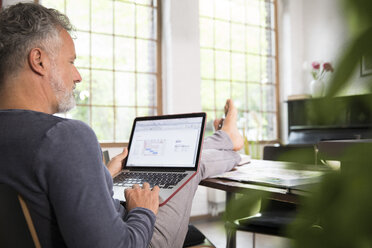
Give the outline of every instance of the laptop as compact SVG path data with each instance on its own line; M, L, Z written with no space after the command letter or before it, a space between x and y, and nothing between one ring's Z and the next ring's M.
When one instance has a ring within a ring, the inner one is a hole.
M114 198L125 201L124 192L125 188L131 188L135 184L142 186L143 182L148 182L151 188L157 185L160 187L159 198L160 207L165 204L187 183L196 175L198 169L203 140L206 116L206 113L192 113L188 114L166 115L161 116L141 117L135 118L132 129L128 146L128 156L123 162L123 171L114 177Z

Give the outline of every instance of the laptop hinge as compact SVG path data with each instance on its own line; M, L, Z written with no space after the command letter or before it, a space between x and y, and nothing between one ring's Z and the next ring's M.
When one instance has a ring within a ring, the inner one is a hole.
M134 171L146 171L163 172L185 172L187 171L183 169L171 168L125 168L125 170Z

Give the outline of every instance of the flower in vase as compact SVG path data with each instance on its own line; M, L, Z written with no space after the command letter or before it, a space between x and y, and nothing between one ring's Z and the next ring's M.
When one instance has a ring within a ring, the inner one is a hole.
M321 80L329 73L333 72L334 70L330 62L326 62L322 63L315 61L313 62L312 63L312 69L311 73L314 80Z

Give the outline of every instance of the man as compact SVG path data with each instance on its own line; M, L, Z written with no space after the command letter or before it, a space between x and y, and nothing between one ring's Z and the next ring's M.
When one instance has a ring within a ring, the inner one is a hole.
M200 181L208 176L230 170L240 161L240 156L233 151L242 148L243 141L236 127L237 111L231 100L227 101L227 116L221 130L205 140L200 169L197 175L164 206L159 209L158 186L151 189L147 183L141 188L137 185L125 192L127 201L126 210L117 200L112 198L112 176L120 171L122 161L127 155L126 149L111 161L106 168L103 164L99 144L93 131L86 125L79 121L61 118L51 115L58 112L66 112L74 106L73 89L82 79L74 64L76 56L73 42L68 32L72 29L67 17L52 9L47 9L38 4L28 3L21 3L0 11L0 182L10 185L24 197L29 208L42 247L181 247L187 231L192 199Z

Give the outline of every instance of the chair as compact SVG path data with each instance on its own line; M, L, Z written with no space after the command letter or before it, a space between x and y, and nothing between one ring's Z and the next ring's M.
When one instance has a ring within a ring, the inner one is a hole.
M268 200L267 204L261 204L266 205L265 209L256 215L247 217L233 222L228 222L225 226L227 234L227 247L236 247L236 231L247 231L253 233L253 248L255 247L255 233L287 237L286 230L287 226L293 221L296 215L296 205L292 203L281 202L273 200ZM265 160L280 161L293 162L305 164L315 164L317 161L314 145L288 145L286 146L265 146L263 150L263 159Z
M215 247L194 225L190 224L188 226L188 231L184 242L183 247L194 248L210 247L214 248Z
M278 146L274 146L270 145L263 148L263 160L281 161L301 163L304 164L316 164L317 160L315 150L315 145L292 145Z
M41 247L29 212L25 202L21 196L9 186L4 184L0 184L0 229L0 247L12 247L17 248L30 247L34 247L38 248Z

